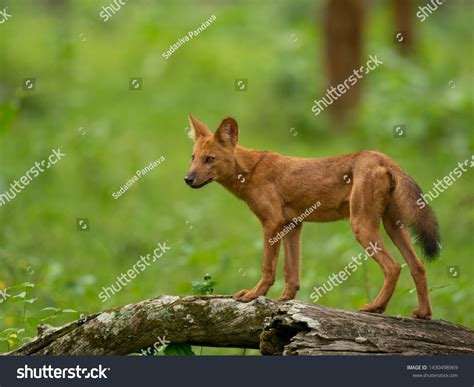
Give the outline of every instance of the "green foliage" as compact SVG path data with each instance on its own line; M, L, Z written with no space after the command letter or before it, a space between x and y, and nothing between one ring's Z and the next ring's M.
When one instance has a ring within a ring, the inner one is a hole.
M192 293L195 295L212 295L213 293L213 288L215 285L215 281L213 281L210 275L206 274L204 277L204 281L193 281L192 284Z
M195 355L190 345L186 343L172 343L168 345L167 345L165 349L164 350L164 354L170 356L191 356Z
M17 115L19 110L17 104L13 101L5 101L2 103L0 103L0 135L2 135L2 131L6 131L10 129Z
M66 321L70 320L71 315L73 320L79 316L79 312L71 309L64 309L52 307L45 307L34 313L28 313L30 308L39 298L32 295L35 284L28 282L13 285L5 289L9 297L2 302L8 303L9 309L9 313L5 316L0 315L0 319L12 320L17 322L21 327L13 327L0 330L0 341L6 344L5 350L8 351L14 349L20 345L30 341L38 325L45 322L57 322L59 317L65 317Z

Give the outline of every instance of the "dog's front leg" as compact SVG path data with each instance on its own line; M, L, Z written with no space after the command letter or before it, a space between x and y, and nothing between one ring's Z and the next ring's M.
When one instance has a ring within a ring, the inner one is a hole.
M240 291L234 295L234 299L243 302L248 302L255 299L260 296L265 295L273 284L275 280L275 275L280 246L280 241L273 241L278 231L281 231L281 222L265 222L263 225L264 245L264 249L262 267L262 277L255 287L251 290L247 290L245 289Z

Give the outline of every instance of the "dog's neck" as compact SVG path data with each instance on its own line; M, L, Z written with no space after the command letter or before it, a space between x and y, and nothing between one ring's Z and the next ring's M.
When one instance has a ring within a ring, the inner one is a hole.
M248 185L247 184L251 178L255 168L265 155L265 151L256 151L237 145L236 146L235 151L234 165L227 175L218 180L219 183L231 192L238 197L243 199L245 196L245 192Z

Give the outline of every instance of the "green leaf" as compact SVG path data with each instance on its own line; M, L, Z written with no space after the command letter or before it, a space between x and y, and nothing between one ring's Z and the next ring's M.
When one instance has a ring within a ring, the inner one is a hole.
M6 338L12 333L20 333L24 332L24 329L22 327L21 329L17 328L8 328L0 332L0 334Z
M26 288L32 288L35 286L34 284L29 282L24 282L26 283L15 284L17 285L8 286L6 289L9 291L16 289L20 289L24 290Z
M13 347L17 345L19 343L19 339L17 334L16 333L12 333L8 336L7 340L9 347Z
M172 343L168 345L167 345L165 349L164 350L164 354L168 356L193 356L195 355L192 349L190 344L186 343Z
M60 308L50 307L44 307L46 308L42 308L41 311L52 311L56 313L60 311Z
M53 315L48 316L44 318L42 318L38 321L42 322L54 319L58 317L58 315L57 314L53 314Z
M12 299L21 298L19 299L24 299L26 296L26 292L24 291L11 297Z
M429 290L430 292L434 290L445 288L451 286L450 284L445 284L447 285L436 285L429 287Z
M215 284L215 280L214 282L211 277L208 273L204 278L204 281L193 281L192 284L192 293L195 295L212 295L213 293L213 288Z
M71 309L62 309L61 308L60 313L79 313L78 311Z

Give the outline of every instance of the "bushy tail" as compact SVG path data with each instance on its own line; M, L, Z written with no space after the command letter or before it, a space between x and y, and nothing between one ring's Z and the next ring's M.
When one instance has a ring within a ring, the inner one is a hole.
M434 259L440 254L441 244L438 223L435 215L432 209L424 199L420 188L416 182L402 170L400 168L395 174L395 186L392 198L394 199L397 209L401 216L403 222L409 226L415 236L417 242L421 247L424 254L424 258L428 260Z

